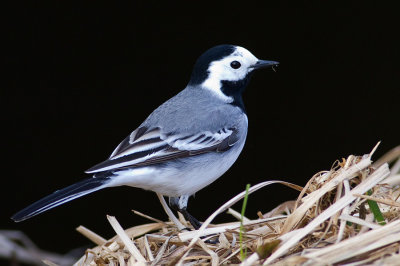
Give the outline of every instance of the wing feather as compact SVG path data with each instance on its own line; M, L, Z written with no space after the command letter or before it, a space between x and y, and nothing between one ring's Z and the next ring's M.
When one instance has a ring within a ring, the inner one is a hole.
M114 150L109 159L87 170L86 173L93 173L130 167L135 167L155 164L186 157L193 156L209 152L223 152L228 150L238 141L237 130L234 128L223 128L216 132L211 132L207 131L193 135L188 134L184 135L169 134L163 133L160 128L155 128L149 129L145 127L141 127L134 131Z

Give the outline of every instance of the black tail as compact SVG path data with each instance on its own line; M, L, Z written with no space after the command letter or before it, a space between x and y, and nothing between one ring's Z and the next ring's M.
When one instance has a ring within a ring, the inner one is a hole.
M97 178L89 178L57 191L47 196L25 208L17 213L11 217L15 222L19 222L30 218L57 206L77 198L101 189L109 182L109 178L104 178L101 177Z

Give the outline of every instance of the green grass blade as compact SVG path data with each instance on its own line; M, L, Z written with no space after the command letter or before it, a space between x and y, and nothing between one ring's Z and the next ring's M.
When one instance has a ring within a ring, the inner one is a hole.
M244 198L241 212L240 227L239 237L240 247L240 256L242 260L242 261L246 259L247 255L247 249L243 249L243 232L244 234L243 220L247 204L248 195L249 187L250 189L250 184L247 184L246 189L245 197Z
M378 205L376 201L371 200L367 200L367 202L371 211L373 214L376 221L381 225L385 225L386 223L381 211L380 210ZM369 190L367 193L367 195L371 196L372 194L372 190Z

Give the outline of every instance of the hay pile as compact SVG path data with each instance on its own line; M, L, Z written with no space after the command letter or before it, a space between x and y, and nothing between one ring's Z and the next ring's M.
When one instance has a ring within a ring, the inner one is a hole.
M205 221L199 230L192 231L180 230L191 225L181 217L175 218L166 205L164 199L160 196L161 201L174 222L163 222L139 213L135 213L151 219L152 223L136 226L124 231L114 217L107 217L117 235L108 241L82 226L77 229L99 246L87 250L85 255L74 265L194 265L205 264L280 265L318 265L335 264L362 265L371 264L400 265L400 145L376 162L372 164L371 157L376 147L369 155L359 156L351 156L335 163L331 170L319 172L311 178L304 188L281 181L267 181L251 187L247 193L251 193L269 184L280 183L301 191L297 200L283 203L267 214L258 213L260 219L250 220L228 208L245 196L245 191L222 206ZM243 240L240 244L240 221L225 224L211 225L210 223L219 213L229 210L232 215L243 222ZM242 260L240 254L241 246L248 256ZM394 162L390 170L388 165Z

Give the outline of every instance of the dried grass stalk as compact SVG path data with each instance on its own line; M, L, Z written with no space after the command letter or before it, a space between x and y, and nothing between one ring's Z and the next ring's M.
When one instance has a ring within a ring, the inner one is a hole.
M251 187L249 193L255 192L265 186L277 183L286 185L301 191L297 200L283 203L268 213L258 213L258 219L244 219L244 247L250 256L242 262L239 255L239 221L211 225L212 220L244 197L244 191L219 208L204 222L199 230L180 232L186 222L183 218L178 219L167 206L163 197L158 195L172 222L164 222L140 213L135 213L155 222L134 227L124 231L114 218L108 217L118 236L104 242L101 237L86 229L79 231L99 245L86 253L75 265L136 265L140 263L155 265L188 265L209 264L213 265L230 264L253 265L267 264L276 265L313 265L340 264L363 265L371 263L394 265L400 261L400 190L399 186L400 182L400 148L396 148L372 165L371 157L376 147L368 156L350 156L342 161L338 161L331 170L320 172L313 176L304 188L282 181L267 181ZM376 222L366 200L374 200L387 223L383 226ZM230 208L229 212L238 220L239 214ZM210 235L219 240L210 242L205 241ZM373 195L366 195L366 191L371 191ZM391 172L388 164L393 162Z

